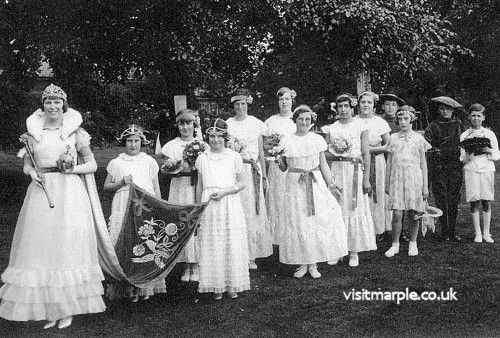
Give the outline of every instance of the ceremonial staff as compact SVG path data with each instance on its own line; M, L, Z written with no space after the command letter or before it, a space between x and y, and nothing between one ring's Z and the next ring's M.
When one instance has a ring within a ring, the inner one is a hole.
M50 208L54 208L55 206L49 193L45 185L44 179L41 175L40 177L40 172L38 167L34 158L32 142L26 137L24 136L25 135L21 136L20 140L25 146L26 151L29 155L32 162L34 168L37 174L40 178L40 184L47 198L48 202Z

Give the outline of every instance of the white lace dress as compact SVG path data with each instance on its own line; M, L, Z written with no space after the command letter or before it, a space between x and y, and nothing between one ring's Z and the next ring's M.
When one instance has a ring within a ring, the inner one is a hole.
M273 244L279 245L280 239L278 235L281 231L278 229L284 226L284 193L285 189L286 173L280 170L277 163L270 160L267 175L268 176L269 188L266 195L266 200L268 207L268 213L273 239ZM266 136L270 136L275 133L283 136L291 134L296 131L296 126L290 117L285 116L273 115L265 121L267 128L267 132Z
M260 179L260 188L258 192L255 190L252 169L252 165L248 163L244 163L242 173L246 188L240 192L244 210L247 227L249 254L250 259L265 257L272 255L272 237L270 225L267 216L262 180ZM258 163L258 156L259 152L258 143L259 137L266 134L266 127L264 123L253 116L247 116L244 120L240 121L233 118L227 120L229 135L235 137L245 145L245 149L242 153L243 159L257 161L257 165L260 171L260 163ZM259 197L259 212L256 211L256 200L257 194Z
M180 204L193 204L195 201L195 185L192 185L190 176L171 177L168 201L171 203ZM162 153L169 158L176 162L182 160L184 149L193 141L183 141L179 136L163 146ZM177 262L196 263L198 262L198 236L192 236L186 245Z
M1 277L4 284L0 289L0 316L6 319L16 321L39 320L56 320L77 314L103 312L106 308L102 298L103 291L102 282L104 278L98 260L97 244L89 196L81 177L75 174L63 174L59 172L49 172L44 174L46 187L52 197L55 207L49 208L46 197L42 189L33 182L29 185L18 219L12 243L9 264ZM61 130L42 130L40 142L34 140L34 155L39 168L54 168L60 155L66 152L67 146L76 160L77 150L90 145L90 137L83 129L79 129L65 140L61 140Z
M132 175L134 184L145 190L152 195L155 195L153 183L153 179L157 177L159 171L159 167L155 159L143 152L133 156L122 153L116 158L110 161L107 167L107 171L111 176L113 182L117 182L123 179L124 176ZM112 244L116 245L123 223L129 196L129 188L127 184L115 192L112 203L109 225L109 231ZM139 295L152 295L155 293L162 293L166 292L165 280L161 280L152 287L147 289L139 289ZM111 298L123 296L123 292L128 293L132 296L133 288L129 288L125 291L120 289L116 290L112 285L107 291L107 296Z
M248 246L246 226L240 191L240 193L227 195L218 201L211 200L205 210L201 218L199 232L200 255L199 264L200 275L198 292L238 292L250 289L250 283L248 267ZM229 149L224 149L223 153L214 153L209 150L199 156L196 162L196 167L202 176L203 189L201 198L203 202L208 201L211 194L225 188L234 186L236 182L236 174L242 171L243 163L240 155Z
M341 209L335 198L329 190L320 171L315 169L320 165L320 153L328 148L323 136L310 132L304 136L298 136L294 134L285 137L282 142L285 148L285 153L288 166L286 182L284 212L286 225L283 229L279 251L280 262L287 264L311 264L338 259L348 254L347 245L347 233L343 218ZM308 201L306 187L306 179L301 172L292 172L291 168L306 170L308 175L315 176L311 180L315 213L314 215L308 215Z
M368 251L377 249L373 222L369 206L369 200L368 195L363 193L363 171L360 164L347 161L334 160L331 165L331 171L336 184L342 188L340 202L345 223L347 228L348 250L354 252ZM340 140L346 140L350 145L350 149L345 152L340 152L330 145L329 150L333 155L350 158L362 159L361 148L361 137L364 127L354 120L346 125L338 121L331 125L322 127L322 130L330 136L331 143ZM354 179L355 166L357 166L357 177Z
M385 192L386 164L385 155L383 154L372 155L371 166L375 165L375 168L370 168L371 172L374 170L375 175L374 180L371 178L372 187L374 192L369 200L371 213L374 224L375 234L381 234L392 229L391 218L392 220L392 212L388 207L388 197ZM390 127L384 119L376 115L369 118L361 118L356 115L355 120L362 124L369 132L369 142L370 146L380 146L382 143L382 135L387 134L391 131Z

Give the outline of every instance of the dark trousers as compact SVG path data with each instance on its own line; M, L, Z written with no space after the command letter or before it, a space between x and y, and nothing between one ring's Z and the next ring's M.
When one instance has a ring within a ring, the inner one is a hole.
M460 194L463 174L461 164L456 164L448 163L437 165L434 169L431 182L432 190L435 199L436 207L443 211L443 215L440 217L439 222L441 226L441 235L444 237L451 237L455 236L456 221L458 210L458 206L460 202Z

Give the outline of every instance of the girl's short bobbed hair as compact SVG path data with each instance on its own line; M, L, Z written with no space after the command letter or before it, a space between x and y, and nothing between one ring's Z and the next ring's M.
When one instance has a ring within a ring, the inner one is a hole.
M335 99L335 104L337 104L341 102L348 102L351 108L354 108L357 104L357 100L354 96L349 93L345 93L338 95Z
M299 106L294 110L292 118L293 122L295 123L300 114L309 112L311 115L312 120L315 121L317 116L316 115L308 105L307 105L304 104Z
M56 99L62 99L63 101L63 113L65 113L69 107L69 106L66 100L60 97L54 96L48 96L50 97L45 97L42 102L41 109L43 112L44 110L44 101L47 99L55 100Z
M375 105L379 100L379 95L371 91L363 91L358 97L358 101L361 101L362 97L367 96L372 98Z
M399 107L396 114L396 117L403 116L401 115L408 114L410 117L410 123L412 123L417 120L416 115L416 111L412 106L408 105L404 105L400 107ZM399 125L397 118L396 119L395 123L398 125Z
M219 134L223 136L226 142L229 141L228 127L227 123L223 120L219 118L215 118L217 119L212 119L209 124L209 126L206 130L207 139L208 139L210 135Z

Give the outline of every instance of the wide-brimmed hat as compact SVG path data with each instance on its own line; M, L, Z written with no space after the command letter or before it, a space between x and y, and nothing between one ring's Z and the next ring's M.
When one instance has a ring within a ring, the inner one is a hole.
M458 108L462 107L462 105L453 99L449 97L445 96L441 96L437 97L431 98L431 101L436 103L441 104L448 106L452 108Z
M253 98L251 95L250 90L249 90L245 88L239 88L235 90L235 91L232 95L230 101L232 103L236 101L244 100L249 104L251 104L253 102Z
M397 102L399 106L402 106L406 104L406 102L402 99L397 96L397 95L387 93L389 94L380 94L379 97L381 103L383 103L386 101L393 101Z

